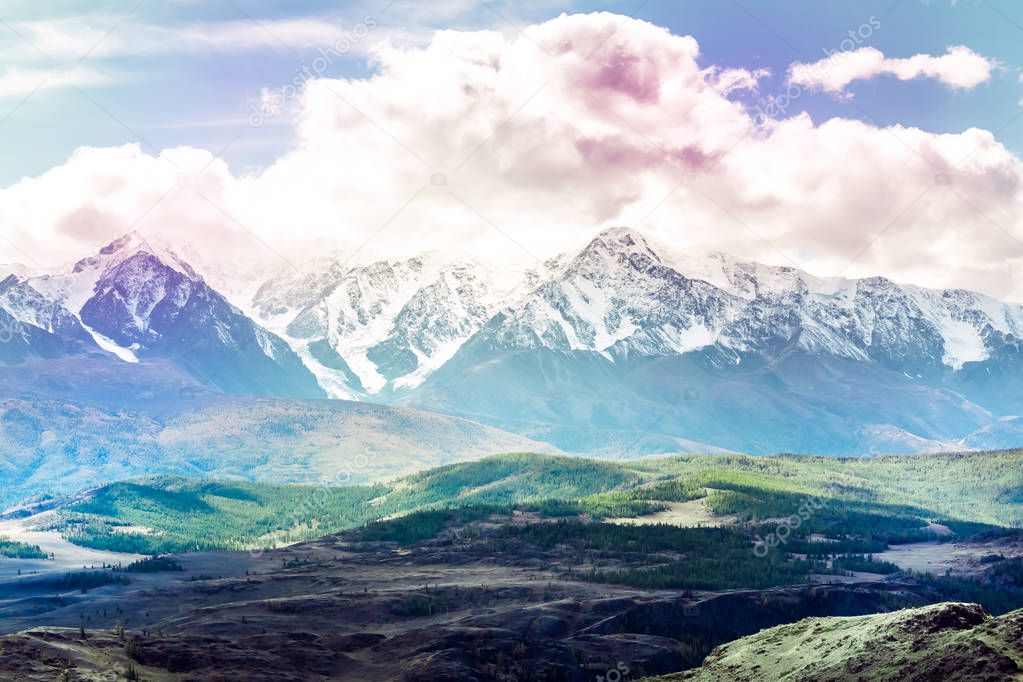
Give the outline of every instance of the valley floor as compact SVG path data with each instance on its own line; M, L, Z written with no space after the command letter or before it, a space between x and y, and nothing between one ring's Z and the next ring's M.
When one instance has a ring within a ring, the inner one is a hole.
M972 577L980 575L989 564L984 559L1002 555L1007 559L1016 559L1023 558L1023 543L1010 539L1002 538L982 541L964 542L926 542L892 545L888 550L874 555L876 561L887 561L895 564L902 569L938 575L950 574L955 576Z
M9 559L0 557L0 583L28 574L38 574L69 571L120 563L126 564L142 558L142 555L86 548L69 542L58 531L45 529L56 520L54 512L45 512L29 517L0 520L0 536L37 547L51 555L51 559Z
M110 584L87 592L33 593L32 578L0 586L0 632L12 633L0 639L0 679L39 680L120 680L130 671L147 680L368 680L511 680L552 679L590 682L615 670L635 678L695 667L717 645L762 629L812 616L865 614L940 601L933 589L910 580L835 579L824 585L706 591L652 590L580 580L564 571L577 560L567 547L496 552L486 538L502 526L486 520L472 532L456 527L446 537L405 544L364 542L356 531L265 552L203 552L177 556L183 571L131 574L130 585ZM519 515L506 520L518 525L540 522L538 517Z
M744 672L743 638L814 618L869 616L945 602L976 602L998 615L1023 607L1023 539L1018 502L1020 452L857 461L816 458L683 457L614 464L562 457L510 455L430 470L388 484L323 488L161 477L102 486L65 501L55 500L35 517L0 520L0 534L10 538L7 553L23 553L36 545L53 559L0 559L0 680L300 681L313 680L520 682L590 682L673 674L721 661ZM274 549L253 549L269 543L291 543ZM755 651L783 640L765 638ZM752 661L747 679L760 679ZM115 548L158 556L146 559Z

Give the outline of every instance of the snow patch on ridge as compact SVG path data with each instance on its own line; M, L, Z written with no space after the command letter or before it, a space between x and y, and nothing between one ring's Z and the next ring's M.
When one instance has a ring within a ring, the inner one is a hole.
M404 389L413 389L420 385L434 372L450 360L462 345L464 341L459 338L440 345L432 356L427 356L418 351L414 350L419 362L417 369L412 372L394 380L394 387Z
M976 328L964 321L955 321L947 318L940 321L938 328L945 342L945 351L942 359L943 363L958 371L967 362L983 361L989 357L986 347Z
M82 326L92 337L98 346L102 349L113 354L123 361L130 363L137 363L140 361L131 348L122 347L112 340L87 325L79 319Z
M680 354L700 349L715 343L719 336L719 332L708 328L703 325L695 325L685 329L678 329L664 325L660 328L671 341L672 348Z

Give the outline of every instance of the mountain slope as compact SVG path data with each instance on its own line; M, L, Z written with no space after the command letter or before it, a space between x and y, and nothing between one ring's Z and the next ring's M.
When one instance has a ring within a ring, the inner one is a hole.
M697 670L655 679L699 682L725 680L750 682L768 679L788 682L853 681L899 682L903 680L940 680L959 681L1023 679L1023 611L1016 611L994 619L976 604L942 603L935 605L880 614L842 618L809 618L793 624L774 627L717 648Z
M511 451L554 451L550 446L461 419L411 409L338 401L267 398L199 394L192 398L176 400L173 409L155 409L149 413L77 404L62 398L0 399L0 505L38 493L67 493L100 483L151 474L173 474L201 477L237 477L250 480L334 485L387 478L425 468Z
M12 365L35 359L53 359L70 356L102 355L101 349L76 317L64 307L48 299L15 275L10 275L0 282L0 365Z
M197 275L195 271L165 246L155 245L134 231L108 244L95 255L77 262L69 274L33 278L26 282L43 297L71 312L92 337L93 342L127 363L163 359L178 364L201 383L225 392L306 397L325 396L311 373L283 340L254 323Z

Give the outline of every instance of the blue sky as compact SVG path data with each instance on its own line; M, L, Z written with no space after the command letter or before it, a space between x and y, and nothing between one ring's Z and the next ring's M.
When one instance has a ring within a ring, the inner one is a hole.
M394 2L285 2L265 0L53 2L9 1L0 10L0 53L8 76L25 72L24 85L0 92L0 136L6 152L0 162L0 186L63 163L77 146L112 146L134 141L159 149L184 145L222 151L234 171L266 166L292 144L291 126L279 119L254 131L244 121L264 88L280 88L317 55L316 48L371 16L376 25L344 59L334 62L323 75L360 78L371 71L363 48L378 40L425 42L433 30L490 28L510 32L565 12L608 10L644 19L699 40L702 64L772 70L755 99L785 90L785 72L790 62L819 60L826 48L837 48L850 32L874 16L881 24L865 43L894 58L920 53L941 54L948 46L963 44L1001 65L988 82L968 91L954 91L931 79L876 78L851 84L851 102L824 92L805 93L787 113L807 110L817 122L835 116L868 120L881 125L901 124L938 132L956 132L975 126L998 132L998 138L1018 154L1023 153L1023 83L1023 7L1005 0L820 2L805 0L790 2L707 0L627 2ZM72 68L35 93L26 92L56 66L57 77ZM289 22L307 22L306 30L290 26ZM198 31L203 40L186 38Z

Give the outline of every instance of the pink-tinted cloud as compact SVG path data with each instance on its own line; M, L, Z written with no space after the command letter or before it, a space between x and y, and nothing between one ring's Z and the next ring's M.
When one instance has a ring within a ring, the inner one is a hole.
M602 226L635 225L682 249L715 248L774 263L797 264L820 274L882 274L926 284L977 287L1002 296L1023 299L1023 283L1011 270L1023 266L1023 231L1023 165L988 132L975 129L940 135L905 126L880 127L841 118L817 124L801 113L757 127L749 111L729 94L754 87L763 73L730 70L702 61L696 40L640 20L602 13L559 17L516 33L441 31L424 47L375 46L371 78L310 80L297 103L294 147L269 168L241 175L203 149L176 149L156 158L135 146L81 150L64 165L0 191L0 232L41 261L79 257L105 229L112 234L131 225L189 243L225 273L239 260L279 264L278 253L294 262L334 247L361 249L359 258L454 247L496 257L513 268L577 245ZM179 182L185 171L197 174L194 185ZM2 252L0 260L23 260L17 252ZM952 83L956 81L943 61L939 69Z

